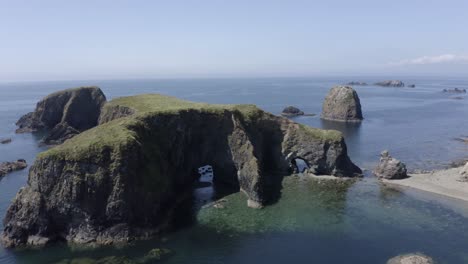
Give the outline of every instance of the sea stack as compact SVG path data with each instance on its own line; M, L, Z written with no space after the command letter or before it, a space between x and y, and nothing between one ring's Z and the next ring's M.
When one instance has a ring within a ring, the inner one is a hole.
M100 88L96 87L82 87L58 91L47 96L37 103L36 110L21 117L16 124L18 126L17 133L35 132L43 130L50 132L44 140L45 144L58 144L70 138L83 131L91 128L97 125L100 114L101 108L107 100Z
M361 121L363 118L359 96L355 90L349 86L336 86L331 89L325 99L323 105L321 118L323 119L341 121L350 121L352 122Z
M403 179L408 177L407 172L406 165L397 159L393 158L386 149L381 154L381 156L379 164L374 171L374 173L377 177L387 179Z
M192 197L194 182L198 180L197 170L208 163L214 170L214 182L244 192L249 207L261 207L267 205L279 196L282 178L292 173L293 160L299 158L307 162L314 174L352 177L362 172L348 157L346 144L341 133L337 131L312 128L266 112L253 105L213 105L186 101L171 97L154 94L136 96L118 98L106 103L100 116L101 124L39 154L29 172L28 184L19 191L8 210L4 222L3 243L7 248L22 245L42 245L56 240L82 244L90 243L109 244L156 236L163 230L168 229L179 219L180 213L175 213L183 200Z

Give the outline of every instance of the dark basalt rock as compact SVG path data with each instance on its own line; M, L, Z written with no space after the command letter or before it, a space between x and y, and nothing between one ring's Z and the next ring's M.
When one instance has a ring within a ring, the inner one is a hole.
M453 89L443 89L443 92L446 93L466 93L466 89L463 89L455 88Z
M51 142L54 144L60 143L72 136L71 129L80 132L91 128L97 125L100 114L101 108L106 101L105 96L99 87L82 87L80 88L68 89L50 94L39 102L37 104L35 111L27 114L21 117L16 124L18 126L17 133L36 132L42 130L47 130L53 132L49 139L45 138L45 142ZM60 132L64 133L62 136Z
M10 138L2 138L4 139L0 139L0 144L7 144L12 142L12 139Z
M284 109L281 114L282 116L291 117L295 116L304 115L304 112L297 108L293 106L289 106L285 108Z
M323 119L339 121L361 121L363 118L361 108L360 100L358 95L356 91L352 88L348 86L336 86L331 89L325 99L323 104L321 118Z
M347 154L347 147L341 134L337 131L314 129L265 112L251 105L212 105L189 102L159 95L142 95L113 100L107 104L102 116L103 124L88 130L45 152L39 154L29 173L28 185L20 190L6 214L2 240L5 246L44 244L56 240L64 240L74 243L110 244L157 236L161 231L168 230L178 217L175 213L181 202L191 196L193 183L198 179L198 167L208 164L214 168L214 185L227 185L243 192L247 197L249 207L261 207L269 204L279 197L282 178L292 172L292 159L302 158L314 173L350 177L361 173L360 169L352 163ZM114 109L130 109L133 114L127 115L127 110L122 111Z
M23 169L27 167L27 164L25 160L24 159L20 159L14 162L4 162L0 163L0 177L5 175L10 172Z
M374 173L377 177L387 179L403 179L408 177L407 172L406 165L400 161L390 156L389 152L385 150L381 154L380 162L378 166L375 168Z
M349 82L345 85L352 86L365 86L369 85L365 82L353 81Z
M375 83L375 85L385 87L404 87L405 85L402 81L396 80L386 80L388 81L384 81Z

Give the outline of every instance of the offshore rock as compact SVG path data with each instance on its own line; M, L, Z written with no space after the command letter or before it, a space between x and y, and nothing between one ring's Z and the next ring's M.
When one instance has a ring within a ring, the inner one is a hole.
M405 85L402 81L396 80L386 80L388 81L384 81L375 83L375 85L385 87L404 87Z
M7 144L12 142L12 139L10 138L3 138L1 139L0 140L0 144Z
M389 152L385 150L381 154L380 162L374 171L374 173L377 177L387 179L403 179L408 177L407 172L406 165L400 161L390 156Z
M341 121L361 121L363 118L360 101L359 97L356 91L352 88L348 86L336 86L331 89L325 99L323 105L321 118L323 119Z
M356 81L353 81L349 82L345 85L352 86L365 86L369 85L365 82Z
M97 125L100 114L101 108L106 101L105 96L99 87L82 87L64 90L50 94L37 103L36 110L21 117L16 124L18 126L17 133L34 132L42 130L53 131L49 139L45 138L45 143L50 142L55 144L60 143L71 137L73 133L75 134L91 128Z
M351 177L361 173L360 169L349 160L345 142L340 132L311 128L265 112L252 105L213 105L189 102L166 96L151 94L114 99L107 104L101 119L103 124L83 132L59 145L39 154L29 172L28 185L20 190L7 212L4 222L3 243L8 247L29 244L38 244L56 240L63 240L73 243L111 244L156 236L162 231L169 230L176 217L180 202L191 195L193 183L198 179L198 168L208 164L214 168L214 184L228 185L246 194L250 206L259 207L267 205L279 196L282 178L292 172L292 159L302 158L316 174L322 174ZM114 109L131 109L132 115L128 112Z
M0 178L8 173L9 173L14 171L23 169L27 167L27 164L25 160L23 159L19 159L19 160L12 162L4 162L0 163Z
M289 106L285 108L284 108L281 114L282 116L291 117L302 115L304 115L304 112L297 108L293 106Z

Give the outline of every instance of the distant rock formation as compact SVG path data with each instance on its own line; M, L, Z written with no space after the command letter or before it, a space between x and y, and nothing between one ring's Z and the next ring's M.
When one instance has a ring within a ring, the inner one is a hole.
M434 260L430 257L420 253L415 253L411 254L408 254L397 256L389 260L388 260L387 264L435 264Z
M406 86L410 88L415 88L417 86L415 84L411 84L411 85Z
M38 103L34 112L29 113L21 117L16 124L18 126L17 133L35 132L41 130L47 130L51 132L43 141L47 144L58 144L69 138L81 132L97 125L100 114L101 108L106 101L105 96L99 87L82 87L80 88L68 89L51 94L47 96Z
M365 82L353 81L349 82L345 85L354 86L365 86L369 85Z
M0 163L0 177L1 177L9 173L14 171L23 169L27 167L27 164L25 160L23 159L19 159L19 160L12 162L4 162Z
M375 85L385 87L404 87L405 85L402 81L396 80L386 80L388 81L384 81L375 83Z
M0 144L7 144L12 142L12 139L10 138L2 138L4 139L0 139Z
M361 121L363 118L360 101L359 97L356 91L352 88L348 86L336 86L331 89L325 99L323 104L321 118L323 119L341 121Z
M377 177L387 179L403 179L408 177L407 172L406 165L400 161L390 156L389 152L386 150L381 153L381 155L380 162L373 172Z
M207 164L212 166L214 173L213 184L222 184L241 191L246 195L249 207L261 207L279 199L282 177L293 173L293 159L299 158L305 161L312 172L318 175L353 176L360 174L361 170L349 159L345 142L340 132L311 128L265 112L253 105L213 105L190 102L159 95L142 95L116 99L106 104L101 116L101 125L83 132L59 145L39 154L29 172L28 185L20 190L7 212L4 222L3 242L5 246L10 247L27 244L40 245L56 240L64 240L75 243L109 244L156 236L162 231L170 228L180 215L175 213L181 202L191 196L193 184L198 178L198 168Z
M291 117L302 115L304 115L304 112L297 108L293 106L289 106L285 108L284 108L281 114L282 116Z
M452 89L443 89L443 92L446 93L465 93L467 92L466 89L463 89L456 88Z

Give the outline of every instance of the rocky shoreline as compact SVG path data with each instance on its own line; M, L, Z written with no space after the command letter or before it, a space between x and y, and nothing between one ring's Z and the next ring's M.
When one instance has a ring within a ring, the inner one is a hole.
M468 163L463 167L451 168L432 172L408 174L409 177L402 179L382 179L383 183L393 186L408 187L449 197L461 200L468 202Z

